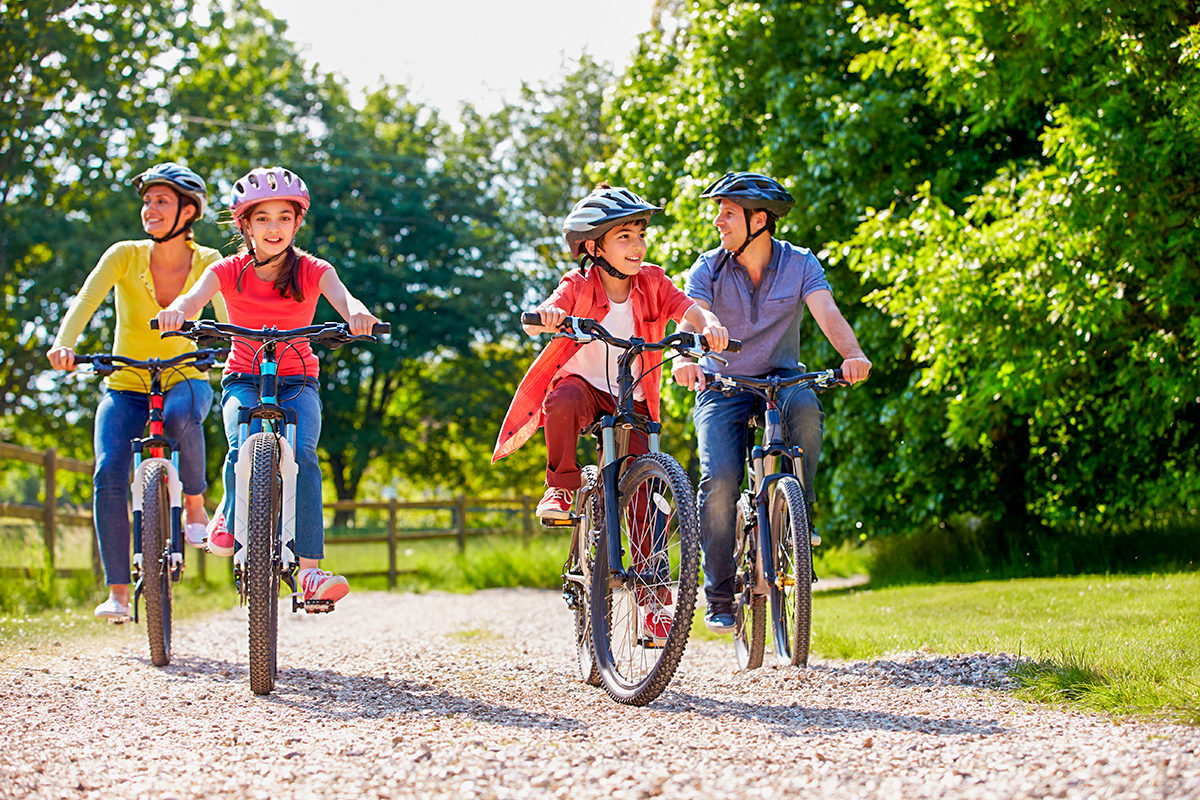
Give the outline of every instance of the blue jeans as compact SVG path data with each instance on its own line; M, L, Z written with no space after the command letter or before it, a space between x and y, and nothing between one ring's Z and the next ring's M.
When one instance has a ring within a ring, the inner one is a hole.
M93 509L96 532L107 586L130 584L130 524L129 495L133 456L130 441L143 436L149 419L150 395L142 392L110 389L103 393L95 415L94 444L95 459ZM205 444L202 424L212 406L213 390L205 379L190 379L175 384L164 395L164 436L175 441L179 455L179 472L184 494L201 495L207 487L205 473Z
M315 380L297 376L278 378L278 403L281 408L296 410L297 420L295 457L298 465L295 532L295 552L299 558L323 559L324 525L322 505L322 479L316 451L321 429L321 404ZM223 513L231 533L234 516L236 483L235 466L238 455L238 412L241 407L253 407L259 404L259 377L240 373L232 373L222 380L222 414L229 448L224 465L224 481L225 491ZM250 435L261 430L261 423L256 420L250 425Z
M733 599L735 567L733 557L738 524L736 506L744 476L749 421L755 413L761 413L765 401L747 392L726 396L717 391L705 390L698 396L693 415L698 439L701 474L698 491L705 592L708 603ZM821 404L812 390L788 387L780 391L778 399L786 441L803 449L803 475L809 504L814 500L814 482L821 448L824 414ZM779 374L799 374L793 371Z

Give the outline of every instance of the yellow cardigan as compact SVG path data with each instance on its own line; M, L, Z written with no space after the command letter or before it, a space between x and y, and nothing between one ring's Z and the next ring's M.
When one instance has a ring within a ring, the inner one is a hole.
M113 353L135 359L170 358L196 348L192 341L181 337L161 338L159 332L150 329L148 323L162 309L155 297L150 265L151 240L117 242L105 252L86 280L62 322L52 347L73 347L96 310L115 286L116 331ZM209 265L222 258L218 250L189 243L192 250L192 268L180 294L188 291ZM109 388L145 392L149 390L149 375L143 370L120 370L107 379ZM185 379L203 377L196 369L186 368L163 375L163 389ZM219 318L226 320L224 305L219 295L212 301Z

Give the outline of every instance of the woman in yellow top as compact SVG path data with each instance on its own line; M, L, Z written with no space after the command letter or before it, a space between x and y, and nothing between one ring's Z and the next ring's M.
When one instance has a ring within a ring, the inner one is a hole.
M193 285L207 267L221 257L217 250L196 245L191 227L203 214L207 198L205 182L193 171L175 163L155 165L131 180L142 199L141 222L150 239L115 243L105 252L70 307L47 355L53 368L68 371L74 368L74 345L90 319L112 289L116 287L116 328L114 353L134 359L171 358L196 346L185 338L162 339L147 323ZM129 616L130 528L128 489L132 464L131 440L143 434L149 415L149 376L142 370L125 369L109 377L95 416L94 521L110 597L96 608L95 615L120 623ZM213 392L206 378L195 369L187 368L163 376L165 435L177 442L184 497L185 539L191 546L203 546L207 517L202 498L206 488L203 422L212 404Z

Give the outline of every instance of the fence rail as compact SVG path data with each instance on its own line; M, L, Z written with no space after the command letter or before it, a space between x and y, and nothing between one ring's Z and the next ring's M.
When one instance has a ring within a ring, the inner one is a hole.
M327 537L327 544L358 544L387 543L387 569L346 573L348 577L387 577L389 587L394 588L402 571L397 566L397 551L400 544L412 541L454 539L460 551L465 550L467 539L514 532L510 527L472 527L468 524L470 515L513 509L520 517L520 531L528 537L534 530L534 510L537 499L531 496L503 497L476 497L460 495L453 498L441 500L404 501L399 499L325 502L326 511L361 511L387 512L387 534L357 535ZM94 467L91 463L58 456L53 447L41 452L0 441L0 459L12 459L43 466L44 501L40 504L0 503L0 517L41 521L47 557L46 566L61 575L74 574L80 570L55 569L54 558L59 523L91 526L92 514L88 511L59 508L55 472L63 470L90 475ZM451 511L452 525L447 528L400 529L397 517L404 511ZM95 538L92 537L92 570L98 577L102 575ZM0 566L0 575L24 573L31 574L29 568ZM200 573L204 574L204 562L201 558Z

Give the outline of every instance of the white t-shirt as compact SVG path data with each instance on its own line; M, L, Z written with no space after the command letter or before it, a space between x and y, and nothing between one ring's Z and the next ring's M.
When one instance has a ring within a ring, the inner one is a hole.
M625 351L597 340L584 344L563 367L563 371L583 378L596 388L616 398L618 391L618 359ZM604 328L615 337L627 339L634 336L634 326L631 300L620 304L609 299L609 312L601 322ZM634 400L644 401L645 393L639 382L634 388ZM638 364L634 363L634 377L637 381Z

